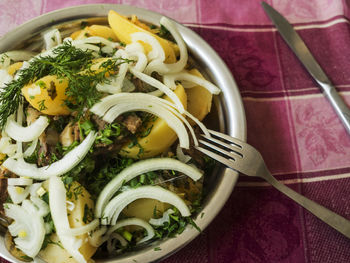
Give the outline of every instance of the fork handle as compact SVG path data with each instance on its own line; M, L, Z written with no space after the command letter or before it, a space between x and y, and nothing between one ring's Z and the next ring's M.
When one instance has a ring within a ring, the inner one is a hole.
M322 206L300 194L285 185L281 183L271 175L269 171L266 169L265 173L261 173L266 176L260 176L268 182L278 190L283 193L290 198L309 211L323 221L344 235L348 238L350 238L350 221L343 217Z

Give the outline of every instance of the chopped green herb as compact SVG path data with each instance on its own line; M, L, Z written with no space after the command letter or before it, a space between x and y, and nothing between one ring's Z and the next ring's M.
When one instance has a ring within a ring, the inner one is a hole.
M30 257L26 255L21 256L19 257L25 261L33 261L33 258Z
M107 81L106 73L112 71L117 71L119 64L133 62L132 60L117 58L109 59L101 65L100 69L96 71L92 71L90 67L94 58L92 51L85 51L74 47L68 40L61 45L53 49L53 56L38 56L31 61L28 68L21 70L18 78L6 84L0 93L0 128L3 128L9 116L17 110L19 104L23 102L23 97L21 93L23 86L36 81L47 75L55 75L59 79L68 79L68 86L66 90L66 94L68 98L65 103L71 110L77 112L76 116L77 120L83 115L84 109L89 108L99 100L101 95L95 87L99 83ZM41 101L40 110L47 109L43 101Z
M42 111L48 108L45 106L45 100L42 100L38 102L39 110L40 111Z
M94 219L94 213L92 208L91 208L86 204L85 203L84 210L83 222L86 224L90 222Z
M40 80L35 83L35 84L39 86L40 88L45 89L46 89L46 85L44 81Z

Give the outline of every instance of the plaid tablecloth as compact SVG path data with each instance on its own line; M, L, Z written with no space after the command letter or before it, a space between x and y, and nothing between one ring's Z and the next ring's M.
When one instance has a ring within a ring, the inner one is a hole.
M238 84L245 106L248 130L248 142L260 150L273 175L295 190L349 219L350 213L350 138L318 88L283 41L262 10L259 0L242 1L238 0L122 0L118 1L88 0L0 0L0 35L35 16L57 9L74 5L93 3L120 3L142 7L165 14L191 27L206 40L226 62ZM237 186L221 213L201 235L186 247L163 262L178 262L206 263L228 262L350 262L350 241L326 225L267 184L257 179L241 176ZM350 51L349 0L268 0L267 2L283 14L296 28L341 94L350 106Z

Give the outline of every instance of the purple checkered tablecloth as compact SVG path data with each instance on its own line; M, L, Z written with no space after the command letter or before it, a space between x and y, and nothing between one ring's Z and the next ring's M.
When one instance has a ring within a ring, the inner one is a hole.
M248 141L260 151L273 175L293 189L350 220L350 139L328 102L278 34L260 6L260 0L179 0L175 1L163 0L69 0L0 0L0 36L18 25L41 14L68 6L96 3L112 3L133 5L163 13L192 28L214 48L227 64L237 83L243 99L247 119ZM305 262L316 263L350 262L350 241L261 180L241 176L235 189L222 211L204 232L186 247L164 261L168 263L177 262L205 263L224 262ZM270 4L286 17L295 27L340 93L350 106L350 2L346 0L267 0Z

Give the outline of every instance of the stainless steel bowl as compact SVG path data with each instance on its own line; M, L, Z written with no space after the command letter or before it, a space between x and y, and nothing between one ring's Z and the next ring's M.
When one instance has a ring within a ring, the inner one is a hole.
M188 28L180 24L176 24L187 45L190 53L203 73L213 82L222 89L222 93L216 101L216 110L214 119L218 120L219 129L226 132L231 135L246 140L246 124L244 110L238 88L230 72L222 60L210 46L199 36ZM69 31L69 25L78 25L72 21L83 19L99 17L105 18L109 10L113 9L122 14L127 15L135 14L142 20L154 24L159 25L159 21L162 15L154 12L139 8L123 5L98 4L96 5L86 5L67 8L59 10L37 17L9 32L0 39L0 53L18 48L29 47L35 50L38 37L41 32L46 30L51 27L62 27ZM207 195L204 200L203 208L199 215L204 214L204 217L198 216L195 218L195 222L203 231L219 212L229 197L234 187L238 177L237 173L227 169L221 169L211 176L211 187ZM170 255L186 245L200 233L192 227L187 227L185 231L176 237L160 241L136 251L114 258L97 258L95 262L112 262L116 263L127 262L150 262L162 259ZM12 262L20 262L9 254L4 245L3 237L0 237L0 256ZM160 250L155 251L154 247L160 247Z

